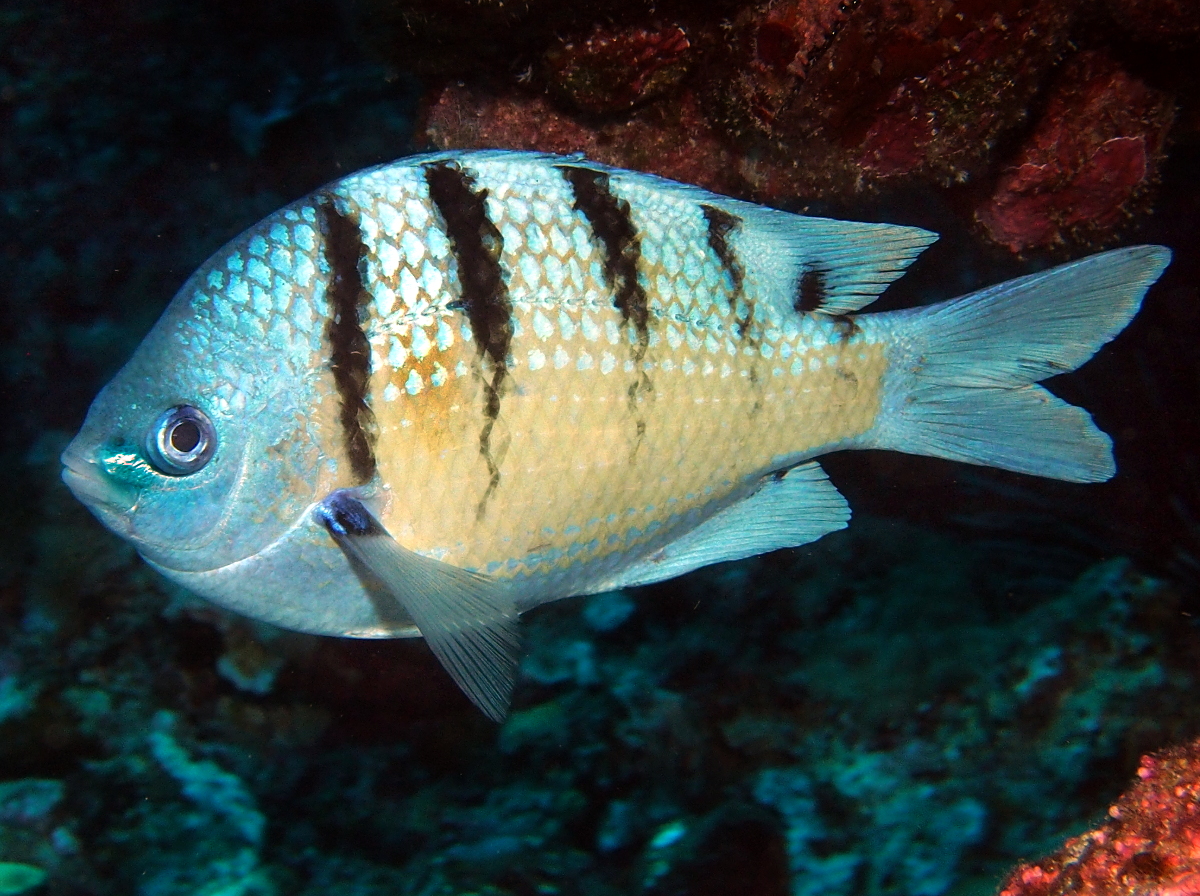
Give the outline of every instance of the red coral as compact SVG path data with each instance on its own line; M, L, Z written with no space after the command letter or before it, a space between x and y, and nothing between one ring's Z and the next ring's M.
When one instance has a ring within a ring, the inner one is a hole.
M735 73L731 84L716 86L716 91L733 116L745 120L750 126L769 133L778 116L794 102L798 85L817 55L827 48L836 32L847 21L849 4L840 0L776 0L767 4L747 6L731 28L735 37L728 62Z
M1156 178L1172 113L1169 100L1097 52L1078 54L1071 39L1082 28L1097 28L1094 7L1083 0L761 0L739 5L733 20L720 20L702 3L667 19L625 10L621 25L568 15L539 24L541 12L523 20L521 60L538 60L513 84L509 75L476 79L484 88L449 86L429 94L425 136L444 149L488 146L584 153L601 161L653 172L766 202L846 198L866 189L971 183L959 204L993 239L1017 252L1073 239L1093 245L1110 241ZM1184 0L1104 0L1111 5L1136 10L1142 22ZM1022 146L1020 136L1038 110L1045 110ZM1015 165L998 172L997 163L1015 158Z
M436 147L461 149L490 147L569 153L580 152L597 161L653 173L724 192L736 192L741 185L735 156L706 122L694 98L684 91L668 112L658 106L638 116L592 127L558 111L542 96L514 96L496 98L459 86L450 86L442 90L425 111L424 136Z
M760 71L803 76L815 55L826 46L837 27L846 19L848 3L843 0L784 0L769 4L751 26L751 64Z
M949 185L984 173L1003 134L1022 122L1043 78L1064 52L1078 0L1031 4L1018 0L964 0L954 4L940 0L863 0L847 12L841 8L830 38L820 45L820 64L814 64L812 52L796 57L782 72L767 69L757 55L730 61L735 74L725 91L727 116L744 140L765 134L773 144L789 148L817 170L811 178L794 171L794 189L809 194L848 192L885 179L918 177ZM816 34L826 21L816 18L804 34ZM762 15L752 9L742 16Z
M552 87L579 109L594 113L606 113L625 110L639 103L666 93L681 81L687 70L691 45L685 30L678 25L657 25L616 30L598 26L583 41L563 40L545 54L546 76Z
M1200 896L1200 739L1188 745L1143 758L1134 785L1109 809L1110 820L1102 827L1068 841L1056 855L1017 867L1005 882L998 896L1181 896Z
M1114 61L1096 51L1076 58L1052 93L1037 127L1021 149L1015 165L1005 171L991 197L976 211L976 219L992 239L1018 253L1032 247L1046 247L1073 239L1085 239L1115 228L1133 209L1159 171L1166 134L1173 118L1173 104L1165 95L1124 72Z
M998 11L975 20L948 16L935 32L945 47L946 57L899 82L870 124L860 149L859 163L865 171L882 178L925 171L947 181L961 180L970 172L981 168L1000 133L1024 119L1027 101L1034 93L1040 75L1056 57L1051 33L1061 40L1066 22L1047 11L1045 15L1021 9L1008 16Z

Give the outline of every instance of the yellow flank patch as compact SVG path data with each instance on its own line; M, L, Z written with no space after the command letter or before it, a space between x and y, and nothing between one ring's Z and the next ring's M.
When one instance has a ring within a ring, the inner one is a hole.
M370 402L378 422L377 463L387 494L382 522L402 545L454 564L503 574L532 573L635 549L683 514L722 499L750 478L772 472L783 457L810 453L870 429L879 409L884 346L854 339L811 348L796 338L774 342L770 358L758 346L721 339L714 352L702 341L668 337L665 320L652 318L650 343L638 371L630 329L609 309L554 309L553 316L570 313L570 325L545 327L544 307L517 311L509 371L501 390L499 413L490 435L490 452L500 480L479 511L492 477L480 444L486 417L484 383L492 374L472 343L462 340L417 359L410 352L399 367L381 366L372 377Z

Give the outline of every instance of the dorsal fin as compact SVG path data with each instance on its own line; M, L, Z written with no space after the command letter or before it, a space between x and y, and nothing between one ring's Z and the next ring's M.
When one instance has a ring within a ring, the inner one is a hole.
M615 168L577 156L565 156L505 150L483 150L457 153L438 153L411 157L411 164L424 164L453 159L468 167L495 162L530 164L529 177L542 177L535 165L590 170L604 174L617 194L636 203L639 192L647 189L718 212L723 230L721 235L736 262L744 268L746 278L753 281L759 298L772 306L780 319L815 310L832 315L846 314L870 304L928 246L938 238L935 233L911 226L847 221L794 214L717 194L699 187L644 173Z
M795 215L773 209L727 200L721 203L743 219L733 244L748 266L759 275L761 283L781 314L819 311L833 316L858 310L874 301L926 247L937 239L937 234L918 228L899 225L857 222Z
M781 317L817 310L834 316L859 310L878 297L938 235L918 227L881 223L868 223L799 215L715 194L701 188L645 174L614 169L590 162L576 164L607 172L615 185L626 183L635 188L650 186L718 211L732 224L722 236L750 277L756 281L762 297L773 305Z
M571 159L572 166L605 172L620 191L623 184L635 190L649 187L719 211L735 224L722 236L781 316L797 313L805 298L815 299L813 309L834 315L860 310L880 295L938 235L917 227L880 223L867 223L798 215L717 194L702 188L643 173L618 169L587 160Z

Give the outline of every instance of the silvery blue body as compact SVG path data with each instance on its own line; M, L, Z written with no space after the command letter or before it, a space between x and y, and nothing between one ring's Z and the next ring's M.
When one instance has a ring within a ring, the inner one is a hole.
M1123 329L1170 258L1165 248L1144 246L1107 252L934 306L884 314L858 314L936 237L918 228L794 216L660 179L567 157L501 152L422 155L343 178L275 213L221 249L188 280L128 364L101 393L64 457L64 480L100 519L168 577L233 610L296 630L360 637L424 636L461 686L490 716L502 716L511 686L518 613L559 597L661 580L699 567L807 542L847 524L850 509L813 459L835 449L888 448L1081 482L1105 480L1114 472L1109 441L1085 414L1035 384L1079 365Z

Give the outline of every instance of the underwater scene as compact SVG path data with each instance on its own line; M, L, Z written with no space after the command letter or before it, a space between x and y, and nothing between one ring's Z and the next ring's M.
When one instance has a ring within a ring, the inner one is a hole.
M1057 896L1061 894L1200 895L1200 7L1190 0L297 0L291 3L9 0L0 3L0 238L6 273L0 293L3 490L9 509L0 556L0 896L618 896ZM218 424L275 381L315 383L312 400L254 410L236 439ZM539 385L561 375L626 428L567 411ZM617 498L662 516L586 543L570 513L600 533ZM170 547L216 517L222 560L178 559ZM449 432L463 413L466 451L428 454L421 414ZM217 499L196 486L245 442L236 485ZM277 298L300 281L302 256L324 293L315 310ZM824 376L816 402L763 391L790 375ZM283 426L333 435L306 463ZM310 539L263 574L246 571L298 531ZM571 263L599 300L571 319ZM727 414L687 392L692 373L720 386ZM544 504L565 514L516 547L527 517ZM185 282L169 324L190 337L144 339ZM156 401L186 381L202 409ZM411 328L400 344L371 317L389 314ZM313 355L287 356L294 329L311 341ZM702 360L711 336L736 368ZM373 281L402 267L386 302ZM961 304L907 312L997 285ZM355 171L433 153L358 179ZM761 207L831 220L809 224ZM229 389L233 369L256 385Z

